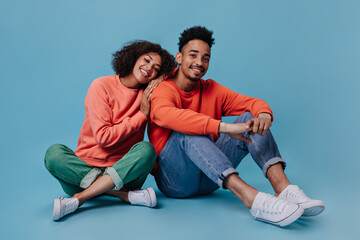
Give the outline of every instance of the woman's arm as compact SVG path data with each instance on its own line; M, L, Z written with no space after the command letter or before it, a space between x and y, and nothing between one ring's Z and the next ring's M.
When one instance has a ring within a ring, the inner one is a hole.
M137 133L143 126L144 128L147 118L143 112L139 111L135 114L133 116L124 118L120 123L114 124L112 121L113 114L114 114L109 102L110 99L105 87L101 84L94 82L90 87L86 99L85 104L89 115L89 119L92 132L96 142L100 146L104 148L112 146L121 140L122 141L126 140L135 133Z

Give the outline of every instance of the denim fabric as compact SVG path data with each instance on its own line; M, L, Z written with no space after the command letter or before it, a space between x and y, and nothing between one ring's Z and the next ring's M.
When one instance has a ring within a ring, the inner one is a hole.
M177 132L173 132L163 149L158 156L159 168L155 176L156 183L161 191L168 196L180 198L208 194L219 188L228 175L238 172L235 169L240 163L243 158L249 153L257 164L262 170L265 176L268 168L277 163L281 163L285 168L285 163L282 159L273 136L270 132L262 136L257 134L250 136L246 133L243 135L251 138L253 142L249 143L240 140L234 139L224 133L215 143L210 136L198 135L189 135ZM247 112L237 118L233 123L242 123L246 122L253 117L251 113Z

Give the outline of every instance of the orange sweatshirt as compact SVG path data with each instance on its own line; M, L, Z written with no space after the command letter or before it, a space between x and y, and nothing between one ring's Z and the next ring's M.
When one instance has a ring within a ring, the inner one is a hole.
M149 141L154 145L157 155L161 152L172 132L176 131L192 135L205 135L210 134L215 141L219 136L218 131L219 125L223 116L229 116L240 115L249 110L256 118L261 112L266 112L272 114L270 107L265 101L237 93L223 86L211 79L205 80L202 79L197 83L192 91L188 93L183 91L176 85L172 79L168 79L160 84L152 93L151 102L150 122L148 128ZM156 164L154 170L159 166Z
M147 118L140 110L140 106L143 93L143 89L130 89L122 85L118 75L112 75L99 78L92 83L88 91L85 101L85 116L84 123L81 129L78 143L78 147L75 152L76 155L90 165L98 167L108 167L114 164L128 152L133 145L143 140Z

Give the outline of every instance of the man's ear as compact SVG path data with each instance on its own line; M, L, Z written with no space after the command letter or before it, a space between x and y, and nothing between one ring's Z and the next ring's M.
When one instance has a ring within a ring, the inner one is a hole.
M180 52L178 52L175 57L176 62L180 65L181 65L182 59L182 53Z

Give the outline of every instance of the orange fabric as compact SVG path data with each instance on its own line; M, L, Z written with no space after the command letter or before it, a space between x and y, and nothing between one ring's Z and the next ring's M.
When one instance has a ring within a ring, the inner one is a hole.
M205 80L202 79L197 83L192 91L188 93L183 91L176 85L172 79L168 79L160 84L154 91L151 98L151 110L150 115L151 119L148 128L148 135L150 141L154 146L158 155L165 145L167 140L171 135L172 131L176 131L192 135L205 135L210 134L215 141L219 137L218 132L219 125L223 116L229 116L240 115L249 110L256 118L262 112L273 114L268 104L263 100L251 97L234 92L228 88L223 86L211 79ZM155 164L155 171L157 166Z
M88 91L85 101L85 116L84 123L81 129L78 143L78 147L75 152L76 155L90 165L100 167L108 167L114 164L128 152L133 145L143 140L147 117L140 111L140 107L143 91L142 89L129 89L122 85L118 75L112 75L99 78L92 83Z

